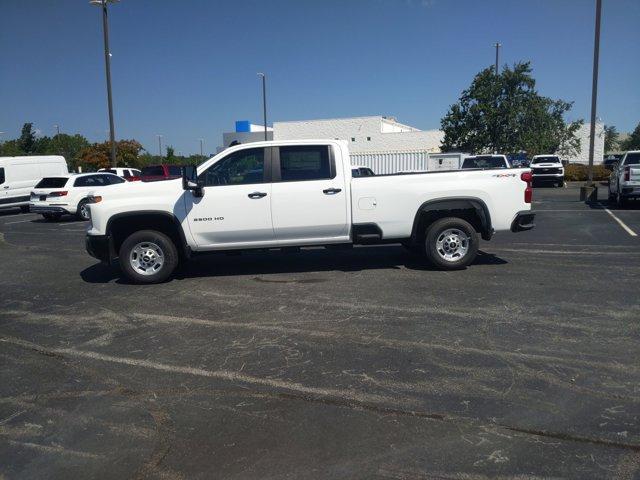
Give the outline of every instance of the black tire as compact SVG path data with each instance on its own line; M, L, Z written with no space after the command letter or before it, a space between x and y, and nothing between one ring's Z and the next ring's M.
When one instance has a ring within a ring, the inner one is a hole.
M179 259L176 247L172 240L166 235L160 232L152 230L142 230L131 234L121 245L119 253L119 262L122 270L128 279L136 283L151 284L163 282L172 274L178 264ZM140 256L140 249L151 254L145 257ZM163 258L161 264L157 263L159 258ZM138 269L133 265L138 264ZM132 256L136 249L136 255Z
M472 225L463 219L455 217L448 217L437 220L427 227L425 238L425 247L427 258L433 265L443 270L456 270L464 268L473 262L477 255L479 244L479 236ZM452 248L451 259L446 259L445 256L450 254L443 250L448 249L450 244ZM451 231L450 236L442 238L447 231ZM443 242L445 246L439 246L439 241ZM456 259L456 253L461 256ZM450 242L446 241L449 239L453 240Z
M83 221L88 221L89 219L89 212L87 208L85 207L87 206L89 202L87 199L82 199L78 204L76 215L76 219Z
M22 205L24 206L20 206L20 209L21 213L29 213L30 209L28 205Z
M557 187L561 187L560 188L564 187L564 181L558 181L557 183Z

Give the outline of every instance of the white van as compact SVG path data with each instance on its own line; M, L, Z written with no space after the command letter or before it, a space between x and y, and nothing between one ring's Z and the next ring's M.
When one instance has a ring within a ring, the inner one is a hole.
M29 211L30 193L34 186L44 177L68 174L68 166L63 156L18 156L16 157L0 157L0 208L11 208L20 207L23 212Z

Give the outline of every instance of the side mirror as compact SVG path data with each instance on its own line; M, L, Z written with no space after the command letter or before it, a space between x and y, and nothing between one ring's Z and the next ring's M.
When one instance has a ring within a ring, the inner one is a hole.
M182 166L182 186L184 190L191 190L196 197L202 197L204 193L202 183L198 180L196 167L192 165L187 166Z

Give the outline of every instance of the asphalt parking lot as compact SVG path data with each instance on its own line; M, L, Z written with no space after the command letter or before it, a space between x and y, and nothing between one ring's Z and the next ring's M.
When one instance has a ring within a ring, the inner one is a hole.
M300 254L260 253L202 258L181 269L175 279L162 285L138 286L120 280L117 269L100 265L84 251L84 224L71 220L50 224L34 214L0 213L0 478L275 479L367 478L426 479L543 478L640 479L640 305L638 301L640 251L640 217L640 206L607 211L604 204L589 207L579 201L576 188L537 188L534 194L537 226L532 232L497 234L491 242L483 242L478 260L465 271L441 272L426 267L415 257L396 246L361 247L350 251L307 250Z

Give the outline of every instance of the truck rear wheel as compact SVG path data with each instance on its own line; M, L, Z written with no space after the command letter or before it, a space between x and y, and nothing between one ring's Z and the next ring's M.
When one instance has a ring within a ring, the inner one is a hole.
M443 270L455 270L464 268L473 262L477 254L479 243L479 237L473 226L463 219L451 217L440 219L429 225L426 232L425 245L427 257L431 263Z
M142 230L132 234L123 242L119 252L119 261L122 271L132 282L150 284L163 282L172 274L178 263L178 253L175 245L171 239L161 232L150 230Z

